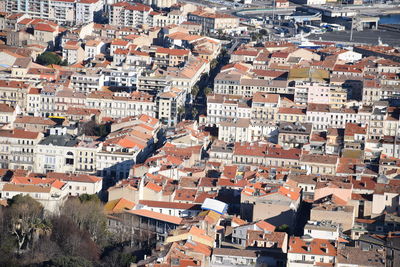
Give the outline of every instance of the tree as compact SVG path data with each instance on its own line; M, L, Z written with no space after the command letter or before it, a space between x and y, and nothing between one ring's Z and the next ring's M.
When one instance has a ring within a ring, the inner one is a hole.
M285 233L290 234L290 228L287 224L283 224L281 225L276 228L276 232L287 232Z
M210 68L213 69L218 65L218 61L215 59L213 59L210 63Z
M196 108L192 108L192 118L195 119L198 114L198 110Z
M194 85L192 88L191 92L192 96L195 96L193 97L197 96L198 92L199 94L199 86L198 85Z
M81 230L75 222L71 218L64 215L57 217L53 217L52 221L53 229L51 239L53 241L61 248L63 255L78 257L83 257L90 261L97 261L99 257L100 250L96 243L92 239L90 235L87 231Z
M17 266L18 264L17 258L13 256L15 249L15 240L11 234L8 228L8 222L5 213L5 208L0 207L0 266Z
M23 250L27 250L33 242L33 237L37 232L37 230L41 229L45 231L49 229L44 220L44 210L41 204L29 196L18 195L13 197L10 201L8 211L8 218L10 225L10 230L12 234L16 239L17 243L17 249L20 254Z
M213 92L212 88L208 87L207 86L204 90L205 95L208 95L212 93Z
M82 201L77 198L68 199L65 203L61 209L61 214L71 219L77 226L80 230L88 232L92 240L102 247L106 244L107 240L106 217L103 211L103 206L97 197L84 197Z
M184 114L185 112L185 107L184 106L180 106L178 109L178 115L180 119Z
M94 265L91 262L86 259L82 257L70 256L61 256L50 260L50 261L43 264L44 267L90 267Z
M260 34L266 36L264 35L268 35L268 34L267 30L263 29L262 28L259 32Z
M66 66L66 61L63 62L61 58L57 55L55 53L49 52L45 51L47 52L44 52L37 57L36 62L41 65L52 65L50 64L60 65L65 64Z
M94 202L100 203L100 201L99 197L95 194L83 194L79 196L79 199L82 203L87 202L93 201Z
M131 251L127 251L126 252L127 248L123 248L117 247L117 248L113 250L103 257L101 261L104 265L104 266L111 267L117 267L121 266L122 267L126 267L130 266L131 263L135 263L136 261L136 257L132 255Z

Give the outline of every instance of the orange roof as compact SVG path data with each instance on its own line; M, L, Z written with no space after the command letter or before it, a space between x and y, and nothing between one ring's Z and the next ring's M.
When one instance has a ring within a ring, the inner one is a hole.
M317 255L326 256L336 256L337 252L336 248L333 242L329 240L321 239L314 239L310 242L302 239L299 237L290 237L288 253L305 254Z
M15 184L32 185L50 185L53 187L60 189L65 185L65 183L57 179L42 178L24 177L13 177L10 182Z
M154 191L159 192L162 190L162 187L152 182L148 182L146 186L145 187Z
M41 31L51 32L55 32L56 30L52 27L50 25L41 23L42 24L37 24L34 26L34 30Z
M135 203L130 201L123 198L118 199L114 200L113 200L106 203L104 207L105 211L109 213L119 213L124 211L125 210L131 210L135 207Z
M139 216L151 218L156 220L163 221L178 225L181 224L183 219L175 216L168 215L155 212L147 210L142 209L140 210L135 210L125 211L128 213L134 214Z
M256 223L256 227L257 226L265 231L267 231L271 232L275 231L275 226L265 221L260 221Z
M183 49L176 49L164 48L160 47L156 49L156 53L163 54L167 54L175 56L180 56L189 55L189 50Z
M130 43L129 42L124 40L118 39L114 39L111 43L111 45L122 46L126 46Z

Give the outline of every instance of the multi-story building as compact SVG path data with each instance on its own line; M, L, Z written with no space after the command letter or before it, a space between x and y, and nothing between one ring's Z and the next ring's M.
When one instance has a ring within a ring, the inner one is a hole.
M25 82L0 80L0 96L1 102L9 105L15 107L18 105L20 108L25 107L26 96L28 92L31 87L31 84Z
M90 108L95 108L100 110L103 116L114 118L122 118L131 116L135 116L143 114L153 117L155 117L157 111L157 107L154 101L154 97L149 94L143 92L123 93L125 92L117 93L97 91L89 94L87 98L87 102L86 106Z
M229 143L236 142L250 142L265 141L269 141L276 137L277 131L277 127L271 123L261 122L249 119L240 118L240 119L227 120L219 122L218 135L218 139Z
M145 24L151 25L152 23L151 19L153 19L149 15L152 10L151 7L142 4L136 3L120 2L111 5L110 8L110 17L109 15L111 25L120 26L125 26L136 27L140 25Z
M178 2L175 0L144 0L143 3L144 4L149 6L154 7L161 9L170 8Z
M4 130L0 131L0 162L1 168L22 169L32 171L34 166L36 150L36 146L39 142L43 136L43 134L38 132L33 132L20 129L13 130Z
M161 92L156 96L157 109L157 117L163 123L167 124L171 126L175 125L179 122L181 114L183 114L182 109L184 108L186 97L186 92L180 89L175 88L171 88L169 91Z
M337 249L333 241L325 239L309 239L297 237L290 237L289 244L289 248L287 256L287 267L313 266L317 266L320 264L329 264L333 265L335 262L337 253Z
M92 22L96 22L101 18L103 7L103 1L99 0L78 0L76 3L75 23L79 25L79 24L83 24Z
M236 96L215 94L207 96L207 124L212 125L219 125L222 121L238 119L250 119L252 115L250 103L250 99L246 98L241 98L238 96Z
M100 91L104 85L104 74L98 71L93 71L95 72L86 71L88 72L75 72L71 77L71 86L74 90L78 92L89 93L96 91Z
M34 171L40 173L54 172L71 173L75 172L76 166L76 151L75 147L79 141L75 137L67 133L66 132L66 128L55 127L50 129L50 135L42 139L36 146L35 163Z
M255 92L252 98L252 108L251 106L252 114L252 118L256 120L265 121L274 121L276 118L276 114L278 110L280 102L280 96L277 94L271 94L259 92Z
M311 137L312 131L312 124L308 123L293 122L280 122L278 132L279 132L278 139L278 144L287 147L301 147L309 142Z
M92 60L98 55L101 53L105 53L105 44L100 40L90 40L85 43L85 48L84 59L87 60Z
M118 68L103 69L104 79L104 85L110 87L117 88L136 89L137 85L137 80L138 72L139 71L135 70L124 69L120 67L116 67Z
M73 25L75 22L75 8L76 0L49 0L49 10L48 15L49 13L49 19L57 21L59 24L66 25Z
M192 12L188 14L188 21L194 22L202 25L202 32L215 32L219 30L226 31L232 30L238 28L239 24L239 18L228 14L218 13L212 13L200 10L198 11Z
M169 67L178 66L183 66L186 61L187 61L190 54L190 51L185 49L175 49L163 48L161 47L156 49L155 54L154 60L154 64L161 67L166 67L171 66Z
M68 65L72 65L73 64L82 62L84 58L84 51L81 45L78 41L68 41L63 47L63 59L67 61Z
M8 0L6 6L6 11L15 13L16 12L22 12L26 14L35 18L45 18L43 19L49 18L50 5L50 1L48 0L32 0L34 1L26 0Z

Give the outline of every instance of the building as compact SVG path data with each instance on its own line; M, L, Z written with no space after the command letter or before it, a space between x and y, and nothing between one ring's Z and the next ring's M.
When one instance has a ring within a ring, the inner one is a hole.
M149 15L152 10L149 6L138 3L119 2L111 5L110 8L110 15L109 17L111 25L119 26L132 27L136 27L142 24L146 24L151 25L152 23L151 18Z
M181 114L183 114L182 109L184 108L185 98L185 91L173 88L169 91L159 93L156 98L157 107L158 107L157 113L157 117L164 123L171 126L175 125L179 122Z
M198 11L192 12L188 14L188 21L191 22L197 23L202 25L202 32L215 32L219 30L223 31L227 31L236 29L239 25L239 18L231 15L219 13L212 13L200 10Z
M34 170L34 165L37 145L43 136L43 134L38 132L33 132L20 129L13 130L0 130L0 140L1 144L0 155L0 163L3 168L18 169L22 169L32 171Z
M93 22L97 22L101 19L103 8L103 2L100 0L78 0L76 3L75 23L79 25L82 24Z
M294 237L290 237L289 244L289 248L287 256L287 267L298 266L317 266L320 264L328 264L332 265L335 264L337 253L337 249L334 242L326 239L318 239Z

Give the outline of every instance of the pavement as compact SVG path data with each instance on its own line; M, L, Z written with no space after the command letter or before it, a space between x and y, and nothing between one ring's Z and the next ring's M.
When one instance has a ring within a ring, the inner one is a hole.
M374 30L368 29L360 32L353 31L353 39L354 40L350 41L350 31L343 31L329 32L322 34L311 34L307 39L313 40L334 41L344 42L363 43L375 45L378 45L378 38L380 38L383 44L387 44L393 46L400 46L400 32L396 32L380 30Z

